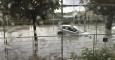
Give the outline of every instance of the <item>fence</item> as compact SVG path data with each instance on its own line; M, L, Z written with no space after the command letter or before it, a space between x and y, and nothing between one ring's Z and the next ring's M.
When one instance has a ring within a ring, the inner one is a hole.
M37 53L39 57L39 59L44 60L42 59L47 60L78 60L93 59L93 60L97 58L98 57L101 59L99 60L105 60L104 57L106 56L100 56L102 57L98 56L97 51L98 53L99 51L97 50L100 50L106 47L109 52L113 51L114 49L114 38L110 39L111 40L106 43L103 42L103 38L105 34L90 34L88 36L79 35L62 35L64 36L57 35L57 27L55 26L49 26L51 27L45 26L40 26L42 27L37 27L38 41L38 53ZM0 51L0 60L29 60L31 57L33 53L33 32L30 25L26 27L30 27L25 29L20 29L10 32L6 32L6 36L5 39L7 40L8 44L9 45L4 45L3 31L2 33L1 31L1 37L0 41L1 39L0 48L1 48ZM84 57L85 52L84 51L89 54L85 56L89 56L89 58ZM94 56L93 57L89 55L94 55L96 54L97 54L96 57ZM20 26L21 28L23 27L21 26ZM92 37L87 37L90 36ZM114 37L114 34L113 35Z
M1 26L0 29L0 60L32 60L33 54L35 50L35 49L38 50L37 54L38 56L37 58L40 60L108 60L115 60L115 53L114 48L115 50L114 33L115 31L112 31L112 38L111 38L107 41L102 38L106 35L105 32L105 26L110 28L113 22L113 25L114 27L114 4L111 5L107 4L102 4L98 5L92 4L92 6L96 6L95 9L96 11L94 12L99 13L103 14L101 15L96 14L91 11L87 10L87 7L90 5L85 5L80 3L80 5L72 4L74 5L63 5L63 0L61 2L61 12L58 14L56 14L60 16L56 16L52 15L52 23L51 20L45 21L44 20L44 25L42 21L37 21L42 25L37 26L37 32L38 42L35 42L33 38L33 30L31 24L32 24L31 21L27 20L28 21L19 21L21 22L15 21L9 21L9 19L4 17L4 20L0 22L5 26ZM58 26L57 25L55 25L59 23L61 25L65 24L69 24L77 26L81 29L85 31L89 32L91 33L87 35L89 36L79 35L73 35L69 34L65 35L57 35L58 30ZM66 7L70 7L74 8L72 9L73 11L69 13L64 13L64 8ZM109 16L112 17L108 20L107 21L108 17L104 15L110 15L108 14L113 15L113 16ZM78 10L74 12L76 6L77 8L79 5L79 12ZM80 7L84 7L84 11L80 11ZM38 48L37 49L34 47L37 46L35 43L38 43ZM65 15L69 15L69 14L73 16L72 17L68 17ZM111 7L110 11L106 8ZM56 18L57 20L54 19ZM112 19L113 21L111 21ZM24 23L25 22L27 23ZM12 25L14 26L11 26Z

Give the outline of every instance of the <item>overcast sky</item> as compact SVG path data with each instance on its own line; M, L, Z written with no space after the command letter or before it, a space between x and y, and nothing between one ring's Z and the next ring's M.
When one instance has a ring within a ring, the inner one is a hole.
M75 11L84 11L85 9L86 8L79 6L81 7L64 7L63 10L64 13ZM80 4L80 0L63 0L63 4L70 5L76 5ZM59 10L56 10L56 12L61 12L61 9L57 9Z
M72 5L79 4L80 0L63 0L63 4L67 4Z

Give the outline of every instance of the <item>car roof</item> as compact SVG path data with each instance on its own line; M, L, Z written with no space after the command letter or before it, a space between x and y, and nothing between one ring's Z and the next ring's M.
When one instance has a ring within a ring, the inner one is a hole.
M61 25L64 26L69 26L69 27L73 25Z
M79 29L77 26L73 25L61 25L64 26L73 27L77 29Z

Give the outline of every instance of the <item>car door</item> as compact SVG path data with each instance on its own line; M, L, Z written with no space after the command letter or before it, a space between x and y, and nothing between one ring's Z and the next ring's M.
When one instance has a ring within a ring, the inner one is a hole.
M63 33L69 33L68 26L64 26L62 27Z

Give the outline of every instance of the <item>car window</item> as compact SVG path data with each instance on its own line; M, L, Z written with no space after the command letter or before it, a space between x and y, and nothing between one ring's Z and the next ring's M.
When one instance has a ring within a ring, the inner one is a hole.
M75 32L78 31L76 29L72 27L68 27L67 30Z
M74 31L73 30L70 26L69 29L70 31Z
M78 30L74 28L73 27L73 32L76 32Z
M62 29L64 29L68 30L70 28L67 26L63 26Z
M66 29L65 25L64 27L63 25L62 29Z

